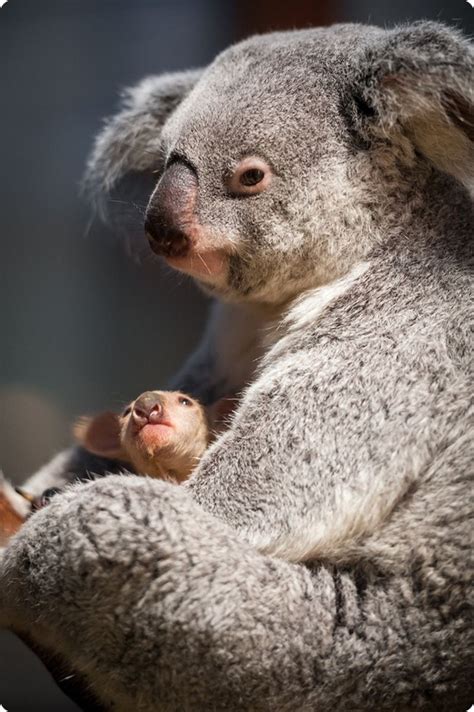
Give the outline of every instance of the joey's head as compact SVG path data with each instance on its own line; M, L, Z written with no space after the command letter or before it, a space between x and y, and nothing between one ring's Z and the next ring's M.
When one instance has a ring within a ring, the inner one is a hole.
M194 399L180 392L158 391L147 391L129 404L121 414L106 412L92 418L81 419L77 424L75 430L76 439L89 451L101 456L120 460L133 466L137 473L162 478L172 479L178 482L185 480L196 466L209 443L210 433L207 416L203 407Z
M390 30L360 25L346 25L256 36L225 50L210 66L202 70L148 78L126 95L124 108L99 136L90 162L89 179L92 188L110 190L127 174L149 170L157 179L146 210L145 231L151 248L173 267L194 277L210 291L228 300L279 304L308 288L319 286L345 273L385 237L389 227L405 219L411 202L434 174L444 174L466 187L473 179L473 54L468 42L444 26L433 23L418 23Z

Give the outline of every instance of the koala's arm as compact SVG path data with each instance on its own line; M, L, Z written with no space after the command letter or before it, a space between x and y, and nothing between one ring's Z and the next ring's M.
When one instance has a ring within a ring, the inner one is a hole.
M201 509L185 490L162 482L115 476L74 489L54 499L49 507L33 517L0 558L0 622L30 639L64 662L63 669L75 672L107 710L166 710L327 710L372 709L375 699L380 710L463 710L469 693L467 657L457 643L468 624L461 611L451 615L463 601L455 587L435 604L423 589L430 580L434 596L452 583L449 571L460 563L457 559L433 572L433 542L418 538L418 558L378 567L370 560L351 566L318 565L311 569L261 555L239 539L239 535ZM408 525L401 546L406 548L415 531ZM390 539L383 543L389 553Z

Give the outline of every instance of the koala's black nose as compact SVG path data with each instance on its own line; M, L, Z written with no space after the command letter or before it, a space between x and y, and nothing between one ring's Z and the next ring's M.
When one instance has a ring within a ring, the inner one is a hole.
M194 220L194 209L197 193L197 177L192 168L178 159L166 169L149 201L145 217L145 230L151 247L156 254L167 257L184 256L189 250L191 243L189 232Z
M138 397L133 406L132 412L132 416L134 420L138 425L142 425L148 422L157 422L161 419L163 412L163 407L159 396L156 392L150 391L142 394Z

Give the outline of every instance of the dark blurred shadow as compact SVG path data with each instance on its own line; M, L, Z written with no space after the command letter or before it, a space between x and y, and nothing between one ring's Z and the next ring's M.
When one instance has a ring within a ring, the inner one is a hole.
M21 642L10 633L0 630L0 703L7 712L76 712L79 708L60 691L37 657Z

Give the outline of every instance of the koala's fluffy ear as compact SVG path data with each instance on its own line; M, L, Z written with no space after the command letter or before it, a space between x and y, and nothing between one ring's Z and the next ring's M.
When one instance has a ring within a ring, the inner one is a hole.
M104 216L107 212L105 202L108 196L124 178L133 173L158 173L162 167L163 157L161 146L161 130L168 117L192 89L201 75L202 69L147 77L137 85L123 92L121 112L106 120L105 126L96 139L94 147L88 162L84 183L84 190Z
M76 441L91 453L103 457L120 460L127 462L127 455L121 444L119 415L111 412L107 411L93 417L83 417L78 420L74 426L73 431Z
M366 51L359 65L359 75L355 83L354 102L357 132L370 140L370 134L389 137L400 131L410 139L418 152L424 155L439 169L455 177L472 190L474 186L474 54L472 44L457 31L435 22L419 22L392 30L379 39L376 44Z

